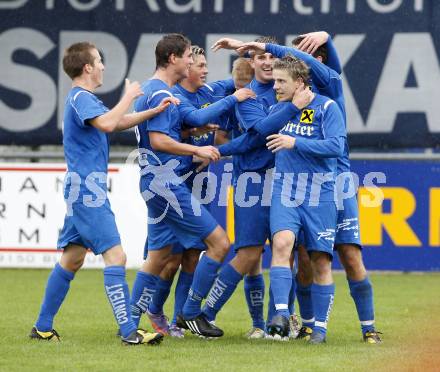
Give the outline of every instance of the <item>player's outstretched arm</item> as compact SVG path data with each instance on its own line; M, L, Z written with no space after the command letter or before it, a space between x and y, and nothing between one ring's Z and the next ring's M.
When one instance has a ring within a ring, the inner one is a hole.
M243 43L242 41L230 38L222 38L218 40L211 46L211 49L215 52L221 49L230 49L237 50Z
M313 55L320 46L327 44L327 66L334 70L341 75L342 69L338 55L334 45L330 36L327 32L323 31L319 31L317 32L313 32L301 35L300 36L305 38L298 44L298 49L309 54Z
M165 133L150 131L149 134L150 143L153 149L154 150L168 153L178 155L195 155L201 158L216 161L220 159L220 154L217 148L213 146L204 146L200 147L178 142L173 139L166 134Z
M111 110L102 115L90 120L90 124L102 131L107 133L112 132L116 130L118 125L121 121L129 108L134 99L135 99L143 94L139 82L130 82L127 78L125 81L125 88L124 95L115 107Z
M175 97L165 97L158 106L144 111L126 114L122 118L118 124L115 130L118 131L122 131L133 127L144 121L149 120L155 116L161 113L167 109L170 104L179 105L181 101Z
M179 110L185 123L186 123L192 126L200 126L210 122L216 121L218 117L228 111L238 102L242 102L250 98L254 98L255 94L251 89L243 88L238 90L232 95L224 98L204 108L196 109L189 101L183 100L179 106Z

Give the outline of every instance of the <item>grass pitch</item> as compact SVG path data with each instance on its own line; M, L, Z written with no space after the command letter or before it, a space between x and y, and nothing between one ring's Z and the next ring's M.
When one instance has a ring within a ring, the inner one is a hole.
M116 328L112 313L103 289L103 275L101 271L89 270L79 272L72 283L70 292L55 321L55 327L62 337L62 343L39 342L28 339L29 332L36 319L49 270L18 270L0 269L0 340L0 371L42 370L147 371L321 371L365 371L370 370L421 371L440 370L440 274L372 274L371 278L374 286L377 327L383 334L384 343L380 345L368 345L361 342L361 335L355 309L343 274L335 274L336 292L334 308L331 315L327 345L311 346L301 341L279 342L260 340L249 341L243 337L251 325L241 285L217 318L217 323L225 332L225 336L219 340L207 341L189 335L182 339L166 338L159 347L123 347L115 335ZM173 295L165 307L167 314L172 315ZM136 272L130 271L127 276L131 287ZM141 326L151 329L145 317Z

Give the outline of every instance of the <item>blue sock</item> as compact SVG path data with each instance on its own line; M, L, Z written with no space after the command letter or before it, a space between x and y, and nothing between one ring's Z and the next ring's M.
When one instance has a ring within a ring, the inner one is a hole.
M150 303L149 302L148 309L152 314L159 314L163 312L163 306L167 299L169 295L173 280L164 280L159 277L156 282L155 292Z
M360 321L363 334L374 330L374 321L375 319L374 314L373 295L373 291L371 283L367 276L364 280L360 281L354 281L348 280L351 295L355 303L357 309L358 315Z
M327 330L327 325L329 318L330 313L333 305L335 290L335 284L325 285L320 285L313 283L311 287L311 294L313 306L313 309L315 317L314 332L319 332L325 335Z
M290 314L288 309L289 293L291 287L292 279L292 272L290 268L285 267L273 266L270 270L271 291L273 295L274 304L276 312L276 315L281 315L289 319Z
M58 262L55 266L48 279L46 287L45 294L41 307L38 319L35 325L38 330L43 332L47 332L53 330L53 320L61 305L69 289L71 280L74 278L74 273L63 269Z
M148 306L152 299L154 294L158 277L154 275L139 271L136 276L132 291L132 296L130 302L131 312L133 321L137 327L139 326L140 318L142 314L147 310Z
M131 318L130 305L130 298L128 286L126 280L125 266L110 266L105 268L104 269L104 284L107 296L112 307L113 312L122 336L126 337L138 328L137 327Z
M232 265L226 264L221 270L210 291L207 298L203 311L204 314L209 321L215 320L217 314L227 301L232 295L236 288L238 283L242 280L243 276L234 269Z
M296 289L296 280L295 275L292 274L292 279L291 288L289 294L289 304L288 302L289 311L290 315L293 315L295 312L295 307Z
M270 280L271 282L269 286L269 296L268 311L266 323L269 323L275 315L276 313L276 311L274 303L272 287L272 280Z
M193 280L194 274L185 272L181 270L179 276L176 286L175 290L175 294L174 315L171 324L175 325L176 321L177 315L182 315L183 307L188 296L188 293L191 286Z
M183 316L188 319L198 316L201 312L201 302L208 294L217 276L217 272L221 265L221 263L214 260L204 254L197 265L192 284L183 308Z
M263 274L259 274L255 276L246 275L244 279L244 287L245 295L250 315L253 323L253 327L265 330L264 313L264 304L265 286Z
M302 326L307 326L305 327L313 328L315 320L314 316L312 299L311 292L311 285L307 286L302 286L297 280L296 294L297 298L302 322Z

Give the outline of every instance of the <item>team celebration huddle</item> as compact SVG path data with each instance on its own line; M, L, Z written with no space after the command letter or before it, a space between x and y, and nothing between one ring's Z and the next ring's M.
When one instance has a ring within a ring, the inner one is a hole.
M57 246L64 252L49 277L39 315L30 335L34 339L59 341L60 336L53 327L54 318L65 298L75 274L82 266L88 249L104 258L104 288L117 323L114 329L124 344L158 344L166 337L184 338L192 333L203 338L219 338L225 334L215 318L243 280L251 328L244 338L283 341L297 339L314 344L325 343L335 292L331 265L336 252L344 269L358 316L363 340L372 344L381 343L380 332L376 332L372 287L362 260L356 193L346 198L348 188L352 187L340 61L330 36L325 32L314 32L294 38L291 46L280 46L274 37L263 36L251 42L225 38L219 40L211 47L220 54L224 48L238 52L232 67L232 78L207 83L208 68L204 50L180 34L164 35L155 47L156 67L154 75L141 84L126 80L124 94L111 111L93 93L103 82L104 67L99 47L87 42L75 43L66 49L63 60L64 71L72 79L72 87L65 101L63 143L68 169L65 180L64 193L68 208ZM148 209L148 230L141 265L130 292L126 281L125 255L107 194L107 172L109 156L108 133L134 128L139 147L140 191ZM231 155L233 162L225 165L227 186L233 185L235 256L227 263L223 263L231 247L228 235L212 215L206 195L210 193L209 164ZM271 249L270 283L265 283L262 268L262 256L265 249ZM174 314L169 319L164 313L164 305L168 298L175 279ZM155 332L147 332L141 325L147 318ZM134 112L127 113L134 104Z

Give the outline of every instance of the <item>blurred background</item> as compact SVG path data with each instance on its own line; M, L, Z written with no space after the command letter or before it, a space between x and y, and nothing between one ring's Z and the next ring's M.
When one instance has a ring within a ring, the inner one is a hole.
M296 35L312 31L325 30L332 36L342 65L352 169L359 177L360 197L370 197L365 185L366 177L379 187L384 202L372 207L360 206L361 235L367 268L378 270L421 271L440 270L440 74L438 49L440 45L440 3L432 0L133 0L0 0L0 267L51 267L58 257L55 251L57 233L62 224L65 208L62 196L62 181L65 170L62 143L62 121L64 98L71 85L60 65L64 49L74 42L87 40L96 44L103 54L106 67L103 86L96 93L111 108L120 98L125 78L142 81L150 77L155 69L154 48L161 35L172 32L182 32L196 44L206 49L210 81L228 78L235 55L229 51L211 52L209 48L218 38L227 36L249 41L261 35L275 35L281 44L289 45ZM127 157L136 147L135 134L129 131L111 135L110 195L131 267L139 266L146 234L145 206L138 192L138 173L135 165L125 165ZM212 211L234 239L230 209L222 207ZM88 267L102 266L99 258L88 255ZM225 160L214 166L214 174L221 175Z

